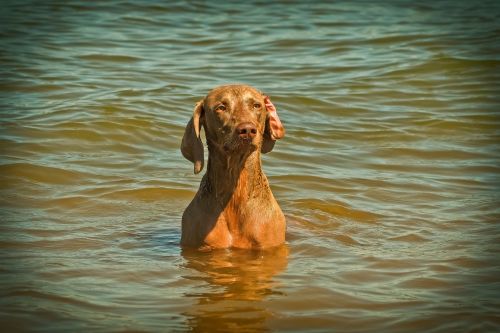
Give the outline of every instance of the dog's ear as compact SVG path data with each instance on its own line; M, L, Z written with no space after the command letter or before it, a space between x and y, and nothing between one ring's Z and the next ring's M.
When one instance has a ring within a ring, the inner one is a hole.
M203 169L204 163L204 151L203 144L200 137L201 124L202 124L204 120L203 99L196 104L194 110L193 115L186 127L182 140L181 147L181 151L184 157L193 163L194 163L194 173L197 174Z
M275 107L268 96L265 96L265 99L264 99L267 112L267 115L263 139L263 143L261 149L261 153L266 153L270 152L273 148L275 144L276 140L281 139L285 134L285 130L278 116L277 111Z

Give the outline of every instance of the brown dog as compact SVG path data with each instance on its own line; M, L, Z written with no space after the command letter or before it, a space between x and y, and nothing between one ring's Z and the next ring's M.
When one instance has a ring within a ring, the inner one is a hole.
M182 230L181 245L203 249L226 248L265 248L279 245L285 242L285 218L271 191L266 177L261 169L261 153L267 153L273 149L275 140L284 137L284 130L273 105L267 97L254 88L244 85L228 85L215 88L202 100L196 104L193 115L186 127L181 146L181 150L184 157L194 163L194 172L198 173L202 170L204 161L203 146L200 136L201 127L204 127L209 153L207 171L202 179L198 192L184 212L182 219Z

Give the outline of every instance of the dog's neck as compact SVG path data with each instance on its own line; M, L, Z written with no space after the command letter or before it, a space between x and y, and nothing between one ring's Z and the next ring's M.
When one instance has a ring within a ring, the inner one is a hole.
M212 193L220 204L225 204L231 200L235 200L239 202L246 202L250 198L257 196L267 195L269 187L261 166L261 157L260 148L250 152L243 152L224 154L217 153L209 155L207 169L202 184L204 191Z

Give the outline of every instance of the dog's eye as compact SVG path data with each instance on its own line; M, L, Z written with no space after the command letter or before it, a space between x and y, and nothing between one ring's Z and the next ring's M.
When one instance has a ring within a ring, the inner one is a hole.
M218 105L215 109L215 111L226 111L227 109L225 105L223 104Z
M254 109L260 109L262 105L259 103L254 103L253 106Z

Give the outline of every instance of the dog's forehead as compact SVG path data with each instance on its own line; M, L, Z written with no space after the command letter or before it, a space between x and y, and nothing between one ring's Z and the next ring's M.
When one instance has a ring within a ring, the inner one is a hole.
M231 99L244 99L249 97L258 98L263 97L261 92L254 88L250 86L244 85L227 85L225 86L220 86L215 88L207 94L206 98L206 102L209 104L228 98Z

